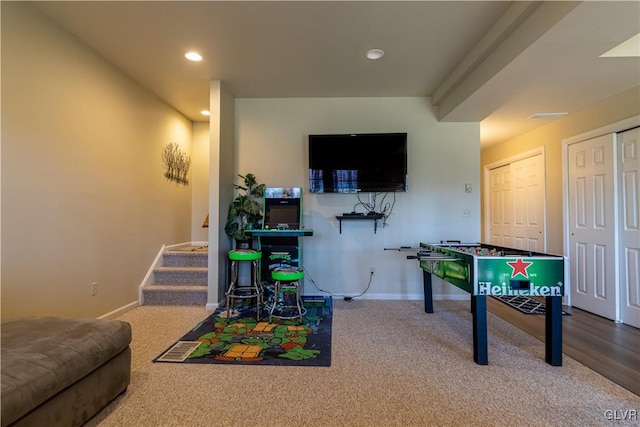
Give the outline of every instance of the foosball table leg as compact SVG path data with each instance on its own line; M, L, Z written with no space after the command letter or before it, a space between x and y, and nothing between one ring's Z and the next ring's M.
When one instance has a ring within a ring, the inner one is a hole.
M423 283L424 291L425 313L433 313L433 307L432 284L432 280L431 273L427 272L423 270Z
M562 366L562 296L547 296L545 299L546 310L545 315L545 361L552 366Z
M474 361L480 365L488 365L488 349L487 326L487 303L485 295L472 295L471 298L472 302L473 326L473 345Z

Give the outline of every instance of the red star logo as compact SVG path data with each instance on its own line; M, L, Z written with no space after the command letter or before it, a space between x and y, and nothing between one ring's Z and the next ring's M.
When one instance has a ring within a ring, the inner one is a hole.
M528 278L527 268L533 263L531 262L525 262L520 258L516 260L518 261L512 262L507 262L507 263L513 270L511 276L511 278L515 277L516 275L521 274L526 278Z

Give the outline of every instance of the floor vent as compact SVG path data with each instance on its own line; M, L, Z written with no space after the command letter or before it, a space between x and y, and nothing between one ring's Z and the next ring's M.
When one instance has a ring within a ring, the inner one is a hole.
M201 344L201 342L179 341L155 361L166 362L182 362L188 358L191 353Z

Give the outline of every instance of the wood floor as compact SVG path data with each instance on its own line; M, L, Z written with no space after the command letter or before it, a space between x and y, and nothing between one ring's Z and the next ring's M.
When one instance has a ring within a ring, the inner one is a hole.
M576 308L570 308L564 307L565 311L572 315L563 317L563 353L623 387L640 396L640 329L611 321ZM490 312L509 322L544 342L544 315L526 315L492 298L487 298L487 304Z

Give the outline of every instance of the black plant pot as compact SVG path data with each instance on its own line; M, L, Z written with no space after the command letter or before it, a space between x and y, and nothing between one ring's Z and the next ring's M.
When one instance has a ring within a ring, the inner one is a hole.
M252 249L252 240L240 240L236 239L235 241L235 245L236 249Z

